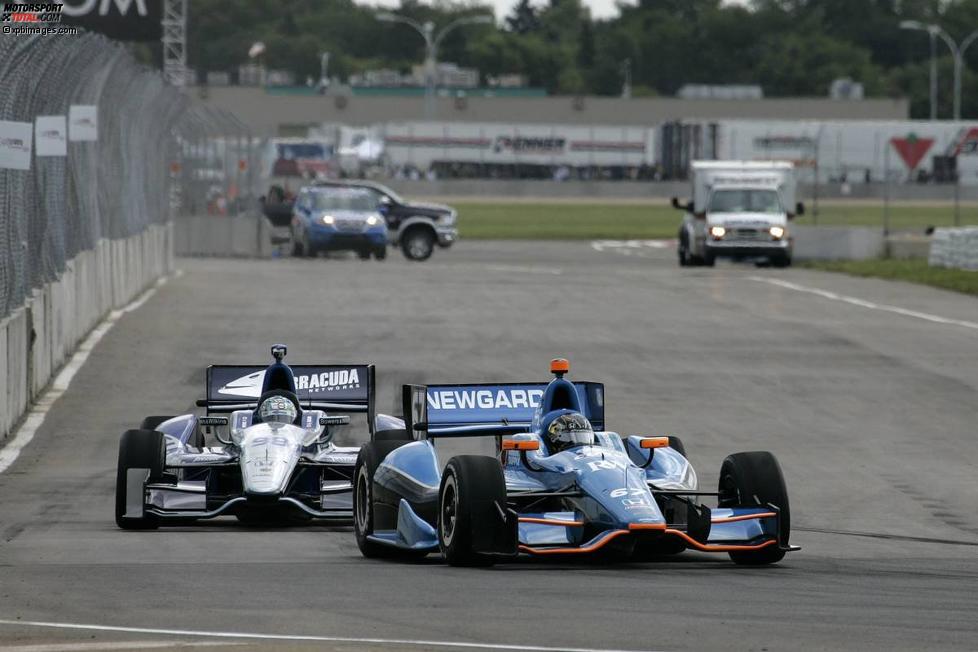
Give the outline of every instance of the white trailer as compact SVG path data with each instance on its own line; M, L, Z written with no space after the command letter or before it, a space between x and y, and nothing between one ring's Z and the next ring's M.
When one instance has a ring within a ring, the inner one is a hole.
M718 257L763 259L776 266L786 266L791 264L793 241L787 222L796 215L803 213L803 205L796 202L796 181L793 162L788 161L694 161L691 165L692 199L684 205L674 196L673 206L685 212L678 239L678 256L680 266L697 265L712 266Z
M561 167L575 169L598 168L637 168L654 166L656 159L656 127L552 125L483 123L406 122L386 124L382 130L387 162L394 167L412 166L420 170L444 170L451 166L472 166L474 171L504 173L509 169L537 168L543 176L550 176Z

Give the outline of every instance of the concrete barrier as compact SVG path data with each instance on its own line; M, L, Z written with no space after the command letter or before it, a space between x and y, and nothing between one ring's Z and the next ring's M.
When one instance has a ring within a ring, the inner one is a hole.
M218 216L189 216L177 218L174 222L176 255L185 256L258 257L267 257L272 255L273 247L271 240L273 227L263 215L246 214L234 217Z
M790 230L794 235L794 259L799 260L862 260L881 257L886 253L885 240L880 229L838 227L790 226Z
M953 268L972 270L978 270L978 227L965 227L961 228L936 228L932 239L928 260L930 266Z
M78 345L109 311L123 307L173 268L173 224L151 226L142 233L123 240L101 241L91 250L81 252L68 262L61 277L34 291L24 305L0 322L0 440L5 439L27 411L30 405L48 385Z

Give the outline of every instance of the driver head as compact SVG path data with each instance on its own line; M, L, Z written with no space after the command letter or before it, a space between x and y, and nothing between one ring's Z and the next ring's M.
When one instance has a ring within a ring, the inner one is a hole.
M289 397L281 395L272 395L262 400L259 406L259 415L262 422L270 424L291 424L295 422L298 413L294 403Z
M544 417L542 434L547 444L550 454L555 454L574 447L593 445L595 440L594 432L590 423L581 413L571 410L555 410Z

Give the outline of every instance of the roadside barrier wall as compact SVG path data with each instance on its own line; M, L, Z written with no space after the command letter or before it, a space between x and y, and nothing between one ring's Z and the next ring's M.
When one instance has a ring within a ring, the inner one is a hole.
M932 238L928 260L930 266L964 269L978 271L978 227L965 227L961 228L936 228Z
M174 220L175 255L184 256L253 257L271 257L275 248L272 242L272 236L275 229L263 215L243 214L231 217L226 216L204 215L179 217Z
M79 252L74 258L67 260L62 275L32 291L25 304L0 321L0 442L7 437L78 346L98 323L113 310L122 308L150 287L161 277L173 269L173 232L171 224L153 224L137 235L114 240L100 239L92 249Z

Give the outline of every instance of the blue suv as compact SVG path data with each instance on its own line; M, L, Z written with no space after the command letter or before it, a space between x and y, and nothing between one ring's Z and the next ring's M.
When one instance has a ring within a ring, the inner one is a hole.
M294 205L291 225L292 255L314 257L321 251L355 251L361 259L369 259L371 255L380 260L386 258L388 235L386 221L379 211L376 197L367 189L320 186L301 188Z

